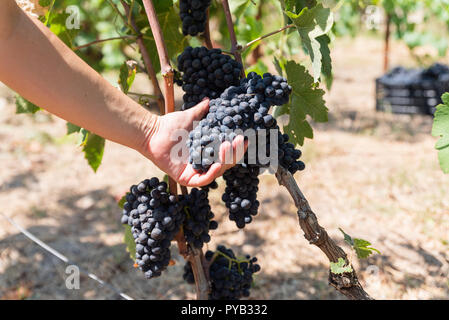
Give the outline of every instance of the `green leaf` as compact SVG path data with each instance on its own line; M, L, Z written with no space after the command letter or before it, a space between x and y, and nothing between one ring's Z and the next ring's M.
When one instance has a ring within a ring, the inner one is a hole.
M155 8L156 13L159 14L170 10L173 6L173 0L153 0L153 4ZM142 8L143 6L144 8L142 0L137 0L137 4L138 2ZM132 0L126 0L126 2L130 5L132 2Z
M292 96L290 102L286 105L275 110L275 117L284 114L289 114L289 121L288 125L284 126L284 132L289 134L295 144L303 145L305 138L313 138L313 131L306 119L306 115L310 115L315 122L326 122L328 119L328 110L323 99L324 91L315 86L313 79L304 67L293 61L286 61L285 68L287 75L288 82L292 87Z
M69 122L66 123L67 131L67 135L70 135L71 134L80 132L81 129L82 128Z
M131 228L132 227L128 225L124 225L124 242L126 245L128 253L129 251L130 257L134 262L136 259L136 244L132 235Z
M66 25L66 21L70 16L70 14L64 13L57 13L51 18L50 25L50 30L60 38L67 46L72 47L73 47L73 41L79 30L75 29L68 29Z
M337 263L333 262L330 263L330 268L332 273L337 274L350 273L354 271L350 265L346 265L346 261L342 258L339 258Z
M279 75L283 76L284 72L284 59L280 58L280 60L276 57L275 56L273 62L277 71Z
M119 83L123 92L127 94L134 81L136 73L137 72L136 65L129 61L125 61L122 65L120 69L119 78Z
M33 114L42 109L40 109L40 108L24 98L18 95L16 97L16 113L19 114L29 113Z
M318 37L317 40L320 44L320 49L322 57L322 74L323 74L326 85L326 87L330 90L332 86L333 81L332 66L332 61L331 59L329 46L330 40L329 36L325 35Z
M161 26L169 57L173 58L185 48L188 44L188 38L184 37L179 27L180 22L178 14L173 9L167 12L158 15L158 19ZM144 44L148 51L154 69L156 73L160 73L160 62L155 42L145 14L142 14L136 20L136 22L144 34Z
M285 0L285 6L286 10L297 13L299 12L305 7L311 8L317 5L317 1L315 0Z
M250 73L251 72L255 72L260 75L261 75L268 72L269 71L267 66L266 65L262 60L258 60L256 64L254 64L246 69L246 74Z
M127 202L126 197L129 193L128 191L123 197L119 200L118 205L121 209L124 209L124 203Z
M380 251L372 247L368 247L372 245L371 244L370 242L363 239L354 238L354 245L353 247L359 259L365 259L375 252L379 253L380 255Z
M169 176L166 174L165 174L162 181L166 182L168 186L169 180Z
M50 6L50 5L52 2L52 0L39 0L39 4L41 7L45 7Z
M320 4L310 9L307 7L303 8L299 14L289 11L285 11L286 15L291 19L297 28L302 41L305 46L312 61L312 67L314 78L314 82L317 82L322 70L322 56L321 45L317 38L329 32L333 24L333 14L329 8L324 8L322 4ZM326 53L326 50L322 51Z
M344 232L343 229L339 228L339 230L343 233L345 242L351 246L355 245L354 244L354 243L351 236Z
M352 247L352 249L356 252L357 256L359 259L363 259L368 258L372 253L376 252L380 254L380 251L372 247L370 242L366 240L358 238L353 238L342 230L340 227L339 230L343 233L345 242Z
M449 173L449 93L445 93L442 97L443 103L437 106L434 116L434 121L432 131L432 135L436 137L440 137L435 146L438 151L438 157L440 166L444 173Z
M232 12L236 19L238 19L244 13L247 8L251 3L251 0L234 0L229 2L231 12Z
M132 260L135 261L136 257L136 245L134 239L132 235L131 228L129 225L125 225L124 228L124 241L127 247L127 251L128 251ZM128 192L118 201L118 206L122 209L124 208L124 204L126 201L126 196L130 193Z
M89 131L83 128L81 128L80 132L79 130L78 146L85 146L86 143L90 133Z
M105 139L99 136L92 133L87 134L87 139L84 144L83 150L86 159L91 168L96 172L101 163L103 156L105 143Z

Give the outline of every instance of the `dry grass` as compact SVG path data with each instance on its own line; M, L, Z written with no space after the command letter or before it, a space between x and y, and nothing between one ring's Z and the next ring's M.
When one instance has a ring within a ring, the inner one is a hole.
M337 228L342 228L351 235L369 240L382 253L362 262L353 257L359 275L367 291L376 299L447 299L449 295L449 238L449 199L447 195L449 176L444 176L438 167L436 151L432 148L436 140L430 136L431 118L423 116L400 116L375 113L374 108L374 78L381 73L381 42L373 39L339 40L333 50L336 79L333 90L326 97L331 112L330 123L315 125L315 139L306 141L303 151L307 169L296 178L323 226L348 251ZM133 297L141 299L171 299L194 298L193 288L183 283L181 277L183 262L174 249L174 256L177 264L159 279L144 282L142 274L134 270L123 245L116 199L130 185L146 177L161 174L155 167L136 152L108 142L103 164L96 175L91 172L81 154L70 139L62 138L65 129L62 121L42 114L32 117L14 114L9 93L4 89L0 99L0 164L0 195L1 211L12 217L42 239L80 265L118 287ZM322 253L304 240L287 193L278 187L273 177L263 176L259 198L262 204L259 216L243 231L238 231L228 219L218 191L212 194L212 201L220 226L213 234L212 249L218 242L231 246L239 252L258 256L262 268L252 293L252 298L269 299L340 299L344 298L327 285L328 264ZM101 299L118 298L114 293L83 277L80 290L67 290L64 285L65 266L28 240L0 217L0 298ZM393 62L412 63L402 47L396 46Z

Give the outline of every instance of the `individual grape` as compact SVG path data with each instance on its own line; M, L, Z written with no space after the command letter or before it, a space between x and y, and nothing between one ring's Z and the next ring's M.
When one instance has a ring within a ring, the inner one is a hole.
M260 267L257 263L257 258L252 258L248 255L243 259L238 259L232 250L222 246L218 246L215 252L208 250L205 255L206 260L210 263L209 274L211 289L209 296L209 300L237 300L243 297L249 297L254 273L260 272ZM184 267L183 279L190 284L195 284L193 272L190 262L187 262Z
M182 211L182 203L174 196L169 194L167 190L167 183L156 178L151 178L143 181L136 185L131 186L130 191L126 196L121 223L130 225L134 240L136 244L136 264L144 273L146 278L150 279L161 275L168 265L171 258L170 249L170 243L178 232L183 223L185 215Z

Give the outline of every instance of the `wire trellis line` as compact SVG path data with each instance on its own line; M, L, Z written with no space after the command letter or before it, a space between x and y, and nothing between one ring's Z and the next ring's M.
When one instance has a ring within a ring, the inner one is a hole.
M65 256L42 241L28 231L17 223L11 218L0 212L0 215L6 219L9 223L25 236L36 244L68 265L75 265L80 271L83 274L97 282L102 286L106 287L121 297L126 300L134 300L133 298L122 292L111 284L107 283L94 274L89 272L71 261Z

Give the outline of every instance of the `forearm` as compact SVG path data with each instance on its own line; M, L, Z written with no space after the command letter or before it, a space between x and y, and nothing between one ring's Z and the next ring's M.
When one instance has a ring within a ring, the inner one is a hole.
M10 11L9 19L0 26L0 80L8 86L35 104L64 119L89 130L105 138L133 148L140 151L145 139L145 133L149 133L151 126L156 120L156 116L152 115L131 99L115 88L84 62L41 23L35 19L30 18L18 8L12 0L0 0L10 3L6 9Z

